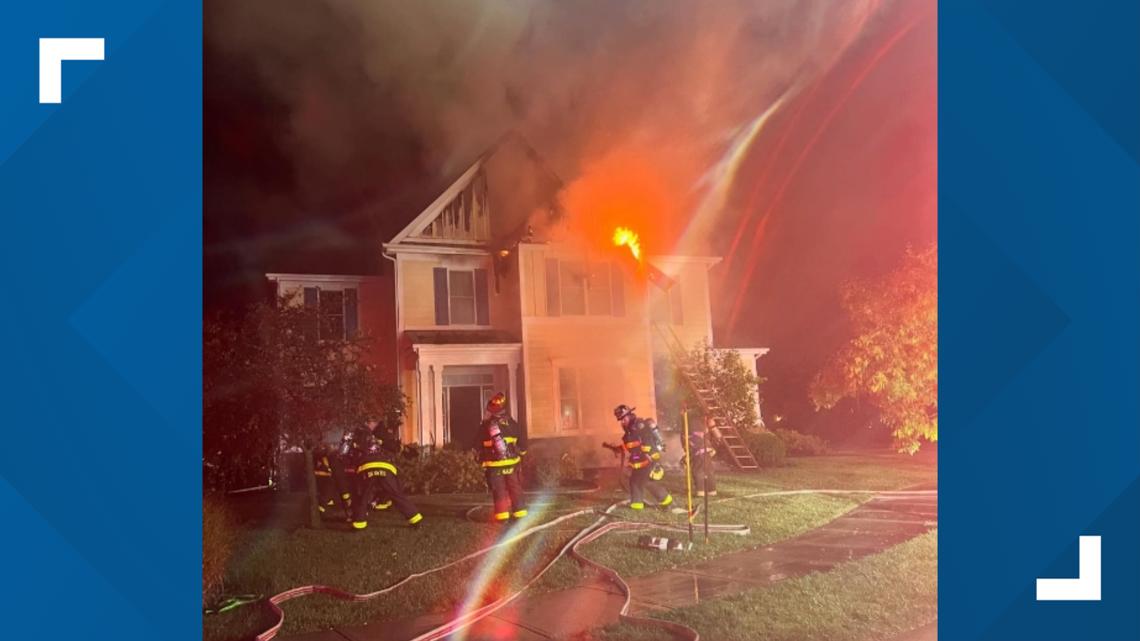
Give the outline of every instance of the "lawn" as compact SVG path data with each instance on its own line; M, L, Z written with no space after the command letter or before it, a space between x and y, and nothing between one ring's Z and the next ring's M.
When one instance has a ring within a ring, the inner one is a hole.
M751 641L758 638L767 641L861 641L890 638L930 622L937 617L937 531L932 531L877 554L843 564L830 571L787 580L772 586L655 615L662 619L684 624L699 630L703 638L725 641ZM662 638L661 629L624 624L602 629L592 636L603 641L645 641Z
M406 529L398 515L381 513L373 517L371 527L357 534L334 522L323 530L303 529L303 495L278 497L273 504L244 509L247 519L240 546L227 572L226 593L273 594L298 585L322 583L361 593L391 585L406 575L439 566L499 540L501 526L464 519L468 506L488 502L486 494L415 497L427 517L418 530ZM711 522L747 524L753 532L747 537L719 534L684 555L651 553L635 548L636 535L614 534L582 548L586 554L630 577L655 571L680 563L691 563L739 549L770 544L830 521L869 497L861 494L829 495L814 494L745 498L749 494L805 488L840 489L897 489L935 480L935 467L899 458L831 456L790 460L789 465L752 474L726 474L721 477L720 494L710 508ZM484 561L482 557L411 582L375 600L354 605L322 596L309 596L285 604L285 634L449 610L466 597L469 585ZM497 586L504 590L531 577L572 535L597 517L583 515L528 538L511 547ZM204 641L238 641L264 629L268 622L263 607L252 604L224 614L205 616ZM533 511L528 525L544 522L573 510L604 507L624 497L614 490L585 495L531 498L547 507ZM535 588L548 591L575 584L585 573L571 560L559 561ZM639 514L620 507L616 513L621 518L663 521L683 526L686 518L648 510ZM679 503L684 504L684 479L672 478L668 481Z

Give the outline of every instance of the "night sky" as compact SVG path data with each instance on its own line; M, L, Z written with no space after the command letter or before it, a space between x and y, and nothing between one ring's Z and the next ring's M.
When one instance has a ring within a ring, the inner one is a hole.
M241 3L206 1L204 293L207 311L236 307L258 295L265 271L373 273L380 267L375 244L402 228L461 168L508 130L521 133L568 185L570 193L588 193L597 168L621 162L658 176L661 191L645 202L673 202L668 229L683 229L699 207L702 181L747 124L783 94L787 97L739 158L723 204L688 237L651 238L663 253L676 246L727 257L713 272L715 333L720 344L772 348L762 362L766 414L783 413L796 428L813 429L818 420L807 408L806 383L849 333L838 305L838 288L848 279L873 276L891 268L907 246L925 247L936 243L936 13L934 0L861 2L576 3L519 0L498 4L317 1Z

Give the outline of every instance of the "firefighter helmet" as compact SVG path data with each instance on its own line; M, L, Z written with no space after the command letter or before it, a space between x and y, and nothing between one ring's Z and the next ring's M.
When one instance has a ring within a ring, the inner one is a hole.
M614 415L617 420L621 421L628 415L632 414L636 408L623 404L617 406L614 410Z
M487 403L486 407L486 411L494 415L502 413L506 408L506 404L507 400L505 394L501 392L494 395Z

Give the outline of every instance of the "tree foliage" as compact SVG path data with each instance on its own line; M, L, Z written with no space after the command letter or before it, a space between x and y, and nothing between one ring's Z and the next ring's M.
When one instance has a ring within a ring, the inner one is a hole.
M854 337L839 350L812 382L810 393L817 410L834 407L842 398L862 399L872 404L880 411L881 420L892 429L897 449L912 453L918 450L922 441L936 441L938 436L937 327L937 250L932 248L920 252L907 251L900 266L882 278L849 283L842 289L842 303L854 329Z
M333 439L345 427L359 424L366 415L405 414L406 397L393 386L381 384L363 354L369 338L353 337L337 340L316 340L318 310L295 304L292 298L283 298L275 304L256 304L237 317L216 317L206 322L204 332L204 452L209 466L223 476L213 481L223 483L254 466L270 466L280 448L297 447L306 450Z
M700 403L685 383L681 367L688 366L696 370L700 379L709 382L730 423L738 428L751 429L759 428L759 418L756 409L759 379L737 351L726 349L716 349L701 341L684 355L683 363L674 363L668 360L660 360L655 363L655 381L659 420L662 424L679 429L681 424L680 410L683 405L690 409L690 426L704 421Z

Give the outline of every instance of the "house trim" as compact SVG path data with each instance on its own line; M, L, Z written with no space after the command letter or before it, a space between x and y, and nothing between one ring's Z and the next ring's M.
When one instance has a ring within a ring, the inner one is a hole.
M391 245L398 245L408 240L412 237L420 235L442 212L443 208L458 196L461 190L467 186L484 164L481 157L442 193L407 226L393 238L391 242L385 245L385 249ZM480 245L475 241L459 241L451 240L450 244L467 244ZM434 243L437 239L429 239Z

